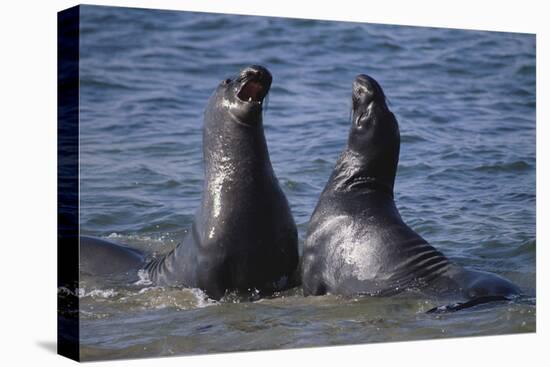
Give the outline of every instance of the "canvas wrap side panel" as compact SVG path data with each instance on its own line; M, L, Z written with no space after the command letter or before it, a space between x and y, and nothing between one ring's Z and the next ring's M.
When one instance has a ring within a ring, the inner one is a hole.
M58 105L58 243L57 259L58 263L58 353L74 360L79 360L79 308L78 289L79 269L79 139L79 20L80 8L78 6L58 12L58 89L57 93Z

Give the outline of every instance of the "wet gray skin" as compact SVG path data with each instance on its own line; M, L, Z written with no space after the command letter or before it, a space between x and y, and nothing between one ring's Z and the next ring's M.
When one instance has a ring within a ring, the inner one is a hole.
M203 289L210 297L218 299L230 291L267 295L295 286L293 278L298 262L298 250L297 231L287 200L279 185L271 164L264 134L262 118L263 103L271 85L272 77L269 71L262 66L252 65L242 70L236 79L227 79L220 83L210 98L205 110L203 141L205 176L201 205L196 212L194 222L184 240L171 252L148 263L137 262L134 251L121 251L119 247L101 246L103 261L95 261L96 269L87 266L88 273L100 272L114 255L119 263L125 263L120 269L134 269L136 274L142 267L153 284L164 286L179 286ZM82 237L81 246L97 246L98 240Z
M494 274L466 269L453 263L404 223L395 205L393 192L400 147L400 135L397 121L393 113L388 108L383 90L374 79L366 75L358 75L353 83L352 100L352 122L347 145L341 154L320 198L309 223L304 248L302 275L304 295L338 294L347 295L357 294L390 295L412 288L420 289L431 295L454 295L461 300L489 299L518 295L520 291L515 285L503 278Z

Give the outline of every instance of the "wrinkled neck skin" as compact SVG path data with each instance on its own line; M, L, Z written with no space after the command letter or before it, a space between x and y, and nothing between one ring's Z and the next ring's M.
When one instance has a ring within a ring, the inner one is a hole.
M377 192L384 193L393 199L393 194L397 163L397 157L386 162L387 167L381 167L381 163L361 153L357 152L352 149L348 145L345 150L341 153L329 182L325 191L330 191L336 194L352 192L360 193Z
M360 106L354 109L352 117L353 122L350 131L346 148L339 158L328 184L327 189L337 192L364 192L375 191L387 194L393 198L393 192L396 173L399 156L400 144L399 128L394 115L389 110L383 101L379 102L375 101L369 104L368 107Z

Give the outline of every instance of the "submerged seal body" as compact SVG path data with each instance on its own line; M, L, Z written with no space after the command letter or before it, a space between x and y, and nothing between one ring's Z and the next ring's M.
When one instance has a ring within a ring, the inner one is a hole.
M127 283L139 280L137 271L146 264L146 256L139 250L104 239L87 236L80 236L80 261L79 268L81 277L88 279L89 278L98 277L112 281L118 281Z
M266 294L292 287L292 279L298 263L298 251L297 230L286 198L278 183L271 164L263 129L262 114L263 102L271 86L272 78L268 70L260 66L254 65L243 69L235 80L227 79L221 82L208 101L204 118L203 148L205 168L205 177L201 205L196 212L192 227L181 244L169 253L141 266L153 283L159 285L192 287L204 290L210 297L220 298L228 291L246 292L255 291Z
M387 106L383 90L373 78L360 74L353 83L352 102L352 123L346 148L340 156L311 217L304 246L302 270L304 295L318 295L326 293L349 295L354 294L391 295L409 288L423 289L427 292L438 294L459 294L467 300L483 297L508 297L519 293L519 289L509 281L494 274L465 269L453 263L403 222L394 202L393 192L400 147L400 135L397 120Z

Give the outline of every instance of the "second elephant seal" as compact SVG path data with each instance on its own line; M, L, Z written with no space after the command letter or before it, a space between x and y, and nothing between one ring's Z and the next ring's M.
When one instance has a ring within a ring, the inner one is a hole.
M494 274L466 269L453 263L403 222L394 202L393 192L400 147L400 135L397 121L393 113L388 108L383 90L374 79L366 75L358 75L353 83L352 100L352 122L347 145L339 158L310 220L304 245L302 275L304 295L318 295L327 293L348 295L355 294L386 295L394 294L409 288L420 288L433 293L457 295L465 301L498 299L518 295L520 289L509 281Z

